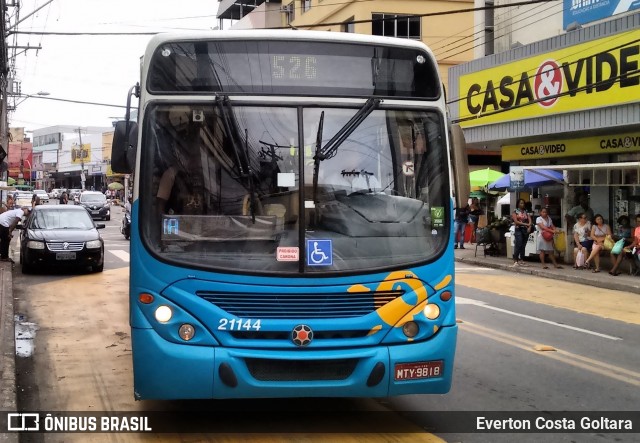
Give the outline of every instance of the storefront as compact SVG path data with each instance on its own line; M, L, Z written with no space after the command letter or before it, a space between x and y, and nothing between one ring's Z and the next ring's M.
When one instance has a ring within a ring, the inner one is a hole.
M554 218L567 230L564 214L575 205L579 195L586 194L594 213L601 213L614 230L620 214L633 216L640 211L640 12L480 59L449 69L452 119L462 125L469 149L501 152L502 160L514 169L547 169L563 172L563 182L543 188L530 189L524 194L534 206L548 206ZM515 204L515 198L511 198L511 211Z

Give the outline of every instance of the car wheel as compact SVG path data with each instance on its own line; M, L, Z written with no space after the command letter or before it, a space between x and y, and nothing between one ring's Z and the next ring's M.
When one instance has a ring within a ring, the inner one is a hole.
M128 240L129 240L130 236L129 234L124 234L125 239Z
M105 219L106 221L110 221L110 216L107 216Z
M100 265L93 266L93 271L96 272L103 272L104 268L104 263Z
M22 269L22 274L29 274L33 273L33 268L25 262L24 263L23 261L21 271Z

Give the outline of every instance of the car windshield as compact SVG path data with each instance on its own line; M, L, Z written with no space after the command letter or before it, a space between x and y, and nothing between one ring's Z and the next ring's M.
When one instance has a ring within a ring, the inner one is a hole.
M450 202L448 164L443 116L432 110L373 109L352 125L353 119L363 107L355 103L351 108L264 106L232 106L219 102L214 107L156 105L148 108L143 131L141 194L140 227L145 245L161 259L183 265L229 270L268 273L324 273L372 271L393 267L414 265L433 260L443 252L449 238L448 223ZM325 154L320 161L316 161L318 151Z
M36 210L32 215L29 227L31 229L55 230L60 229L73 229L86 230L93 229L94 225L87 212L83 209L82 211L72 210Z
M84 203L102 203L106 202L106 196L100 193L96 193L98 194L82 194L80 198L80 201Z

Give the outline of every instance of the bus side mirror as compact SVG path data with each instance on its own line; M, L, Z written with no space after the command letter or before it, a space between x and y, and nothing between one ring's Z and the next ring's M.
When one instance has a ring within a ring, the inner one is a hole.
M455 124L451 126L450 139L451 137L451 147L453 171L453 176L455 192L455 201L456 207L461 208L466 206L470 191L469 171L466 144L462 130L459 125Z
M113 172L120 173L129 174L133 172L135 168L137 145L138 126L136 122L128 121L117 121L115 127L112 146L111 168Z

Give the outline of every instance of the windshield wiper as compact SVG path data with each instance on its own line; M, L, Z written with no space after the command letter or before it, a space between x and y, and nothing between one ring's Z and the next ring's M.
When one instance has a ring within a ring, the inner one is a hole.
M376 98L369 98L365 104L358 111L322 148L321 144L323 123L324 119L324 110L321 114L316 143L316 151L314 157L313 195L314 197L314 202L317 202L317 187L319 167L321 161L331 158L336 155L338 148L373 111L378 108L383 99Z
M223 98L216 96L216 105L222 117L223 123L225 130L229 136L236 159L236 163L238 168L239 177L246 179L250 194L249 208L253 223L255 223L255 210L256 206L255 195L255 190L253 178L253 172L251 166L249 154L248 133L247 128L245 131L244 150L238 147L242 144L237 141L241 138L238 132L238 128L235 121L231 103L227 96ZM242 159L240 156L242 153Z

